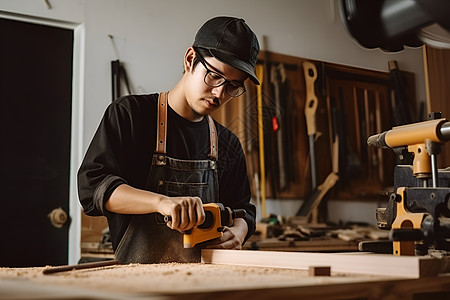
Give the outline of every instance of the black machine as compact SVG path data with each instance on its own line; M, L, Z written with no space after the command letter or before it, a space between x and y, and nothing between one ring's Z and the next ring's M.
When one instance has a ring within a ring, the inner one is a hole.
M397 164L394 173L394 191L390 196L387 207L378 209L376 213L378 228L390 230L390 241L382 242L362 242L359 246L360 250L387 253L398 255L421 255L441 253L450 253L450 169L437 169L437 156L445 142L450 141L450 122L436 114L430 114L429 121L409 124L395 127L388 131L369 137L368 144L373 146L393 149L400 161L413 154L412 164ZM341 18L349 33L365 48L379 48L390 53L403 50L404 46L417 47L426 44L438 48L450 48L450 0L381 0L377 1L355 0L339 0Z
M450 1L446 0L378 0L374 1L360 0L340 0L340 12L342 21L351 35L363 46L367 48L380 48L386 51L393 52L403 50L404 46L419 47L425 43L438 48L450 48Z
M400 156L413 154L413 165L396 165L394 173L394 191L391 195L386 208L379 208L376 213L378 228L390 230L390 242L364 242L360 244L360 251L390 252L396 255L426 255L438 252L450 253L450 169L437 169L437 156L445 142L450 141L450 123L444 118L440 118L440 114L430 114L430 120L396 127L388 131L369 137L368 144L372 146L392 149Z

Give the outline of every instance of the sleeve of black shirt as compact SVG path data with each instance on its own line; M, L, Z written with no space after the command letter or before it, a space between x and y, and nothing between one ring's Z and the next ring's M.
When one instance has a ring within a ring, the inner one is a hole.
M219 168L220 172L219 179L219 185L220 201L226 206L228 206L233 209L245 209L246 215L244 218L248 226L248 232L244 242L254 233L256 225L255 226L256 210L254 205L250 203L251 197L251 192L247 172L245 156L241 145L238 138L227 129L224 129L221 125L217 125L220 131L224 130L224 134L219 134Z
M131 125L129 112L126 106L120 104L120 101L115 101L107 108L99 126L90 144L78 173L78 187L80 202L84 210L87 215L97 216L102 215L108 216L109 212L105 208L105 203L116 187L127 182L122 175L121 165L124 165L125 156L124 145L130 145L129 141Z

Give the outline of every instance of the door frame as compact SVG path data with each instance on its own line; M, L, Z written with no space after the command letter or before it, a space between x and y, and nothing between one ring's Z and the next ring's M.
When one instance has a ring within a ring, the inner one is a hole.
M55 27L73 30L74 34L73 51L72 97L71 126L71 137L69 187L69 215L71 219L69 228L68 247L68 264L77 264L81 256L81 249L80 245L81 237L81 207L78 199L77 182L77 172L83 158L82 142L83 140L83 119L84 97L84 72L85 50L85 28L84 24L61 21L27 15L17 14L0 11L0 17L7 19Z

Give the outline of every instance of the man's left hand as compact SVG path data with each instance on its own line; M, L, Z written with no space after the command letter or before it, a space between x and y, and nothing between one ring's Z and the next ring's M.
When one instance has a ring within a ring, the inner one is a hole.
M234 225L231 227L224 226L223 233L222 237L217 238L203 243L204 247L210 249L234 249L241 250L245 238L248 231L248 226L244 219L238 218L234 220Z
M238 249L238 250L242 249L242 241L236 235L232 230L230 227L225 226L223 232L223 236L212 240L210 241L205 242L205 248L212 249Z

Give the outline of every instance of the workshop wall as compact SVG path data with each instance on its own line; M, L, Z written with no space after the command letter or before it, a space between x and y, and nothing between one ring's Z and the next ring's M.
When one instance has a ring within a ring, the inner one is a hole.
M337 0L284 0L280 1L266 0L192 0L188 1L178 0L48 0L52 8L49 10L44 1L28 0L0 0L0 10L25 15L84 24L85 30L84 49L85 53L84 64L83 124L76 124L82 128L82 153L87 148L106 107L111 101L111 82L110 65L112 60L120 59L125 65L133 93L146 93L164 91L170 89L182 75L182 61L185 51L191 44L198 28L208 19L217 15L232 15L244 18L260 38L265 37L267 44L261 46L267 50L294 56L388 72L388 61L396 60L402 70L413 72L416 76L417 103L425 101L425 91L422 48L410 49L397 53L385 53L378 49L363 49L348 35L340 19ZM375 222L374 209L380 205L376 203L356 203L343 201L334 203L331 207L333 211L332 219ZM280 214L289 215L296 211L300 204L298 200L272 202L268 200L268 211ZM114 37L115 49L109 35ZM374 216L368 221L366 215ZM334 209L337 205L342 209Z

